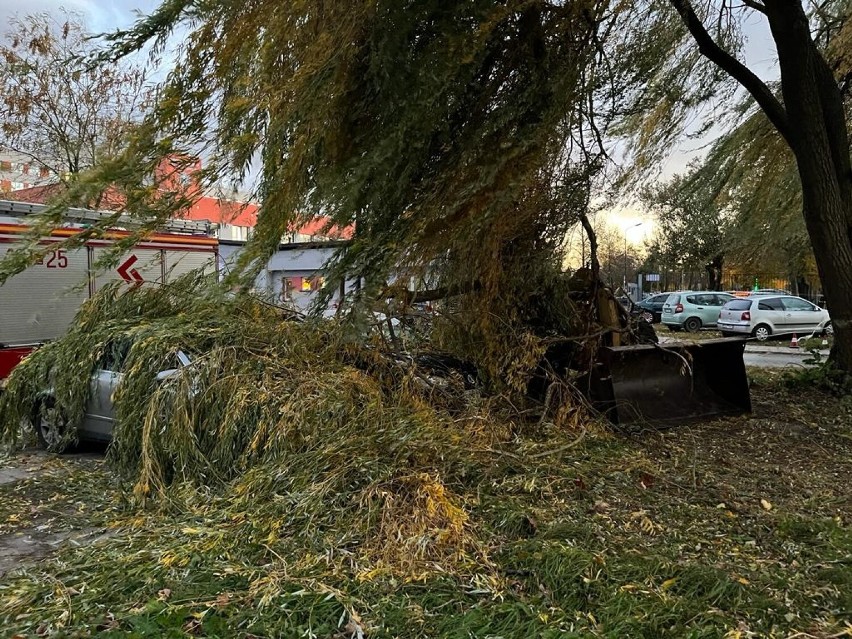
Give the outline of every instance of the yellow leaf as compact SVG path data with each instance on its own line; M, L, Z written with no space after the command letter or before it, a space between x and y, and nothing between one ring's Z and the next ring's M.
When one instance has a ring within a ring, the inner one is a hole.
M666 590L672 586L677 582L677 578L672 578L667 580L662 583L661 588L662 590Z
M763 508L768 511L772 509L772 504L768 501L764 499L760 499L760 503Z

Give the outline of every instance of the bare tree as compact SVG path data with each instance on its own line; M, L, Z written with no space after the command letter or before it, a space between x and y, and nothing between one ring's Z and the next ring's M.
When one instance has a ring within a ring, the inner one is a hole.
M0 150L26 157L43 177L48 173L64 183L77 178L80 172L117 153L124 147L135 123L139 120L151 95L143 69L126 61L95 65L91 62L96 46L79 15L62 11L59 16L43 13L12 19L11 30L0 44L0 74L2 85L0 110Z

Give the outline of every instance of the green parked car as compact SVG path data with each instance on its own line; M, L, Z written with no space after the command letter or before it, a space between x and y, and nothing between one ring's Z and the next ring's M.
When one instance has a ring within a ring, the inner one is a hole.
M734 299L734 295L712 291L683 291L670 294L663 307L661 320L671 331L679 331L683 329L690 332L696 332L702 328L715 327L717 323L722 306L727 302Z

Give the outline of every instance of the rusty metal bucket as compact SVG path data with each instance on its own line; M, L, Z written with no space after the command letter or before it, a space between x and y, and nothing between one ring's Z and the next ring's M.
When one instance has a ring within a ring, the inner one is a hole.
M642 423L668 425L719 416L742 414L751 411L751 402L743 357L745 338L721 338L701 342L652 344L602 348L590 378L590 399L615 424L624 425Z

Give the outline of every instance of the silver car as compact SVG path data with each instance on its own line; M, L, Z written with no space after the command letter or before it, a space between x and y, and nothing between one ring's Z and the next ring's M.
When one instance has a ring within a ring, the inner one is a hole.
M113 396L124 375L121 371L129 350L129 342L119 342L108 346L91 377L90 384L90 392L84 416L77 426L77 435L80 440L108 442L111 440L115 422L115 411L113 401ZM41 446L60 453L69 424L67 417L57 405L51 391L46 391L34 415L35 431ZM188 355L182 351L176 351L172 365L175 367L159 372L156 378L161 381L171 376L180 369L189 365L191 361Z
M769 296L765 295L756 295L743 298L737 298L726 303L720 312L717 326L724 336L750 335L761 341L765 341L772 335L789 334L795 333L800 335L817 334L832 334L833 330L828 311L799 297L788 295Z

